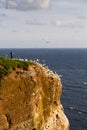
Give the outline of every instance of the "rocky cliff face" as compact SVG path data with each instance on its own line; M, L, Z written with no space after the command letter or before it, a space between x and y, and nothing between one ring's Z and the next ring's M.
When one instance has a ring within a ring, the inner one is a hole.
M9 72L10 73L5 76L0 76L0 130L69 130L69 123L67 117L65 116L63 108L60 101L60 97L62 92L62 87L60 79L58 75L52 72L41 65L37 64L32 64L34 65L28 65L28 69L26 70L18 67L14 69L10 68ZM0 68L2 68L2 64L1 66Z

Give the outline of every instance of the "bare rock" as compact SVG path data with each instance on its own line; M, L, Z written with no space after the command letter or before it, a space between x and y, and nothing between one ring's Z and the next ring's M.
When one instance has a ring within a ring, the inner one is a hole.
M9 128L9 124L7 120L7 117L4 115L0 115L0 130L8 130Z

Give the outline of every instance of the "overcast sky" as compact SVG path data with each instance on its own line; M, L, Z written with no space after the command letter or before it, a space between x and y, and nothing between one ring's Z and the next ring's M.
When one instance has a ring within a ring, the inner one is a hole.
M4 9L5 5L5 0L0 0L0 48L87 48L87 1L85 0L36 0L28 0L27 4L27 0L24 1L26 1L25 5L24 3L20 5L17 1L13 3L9 3L9 9Z

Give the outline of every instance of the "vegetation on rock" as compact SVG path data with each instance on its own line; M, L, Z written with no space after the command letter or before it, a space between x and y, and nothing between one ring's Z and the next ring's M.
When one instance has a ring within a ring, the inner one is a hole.
M29 62L25 61L16 60L8 58L0 57L0 77L1 75L5 75L9 74L10 71L9 71L11 68L15 70L17 68L22 68L23 70L27 70L28 69L28 65L35 65L35 63L33 62L27 61Z

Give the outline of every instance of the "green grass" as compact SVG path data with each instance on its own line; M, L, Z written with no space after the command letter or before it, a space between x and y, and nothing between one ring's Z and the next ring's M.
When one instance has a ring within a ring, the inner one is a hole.
M34 62L30 62L15 60L9 58L1 57L0 58L0 76L3 75L7 75L9 72L10 67L11 68L15 70L17 68L22 68L23 70L27 70L28 69L28 65L35 65L35 63Z
M9 74L8 73L8 71L4 68L0 68L0 74L5 75Z

